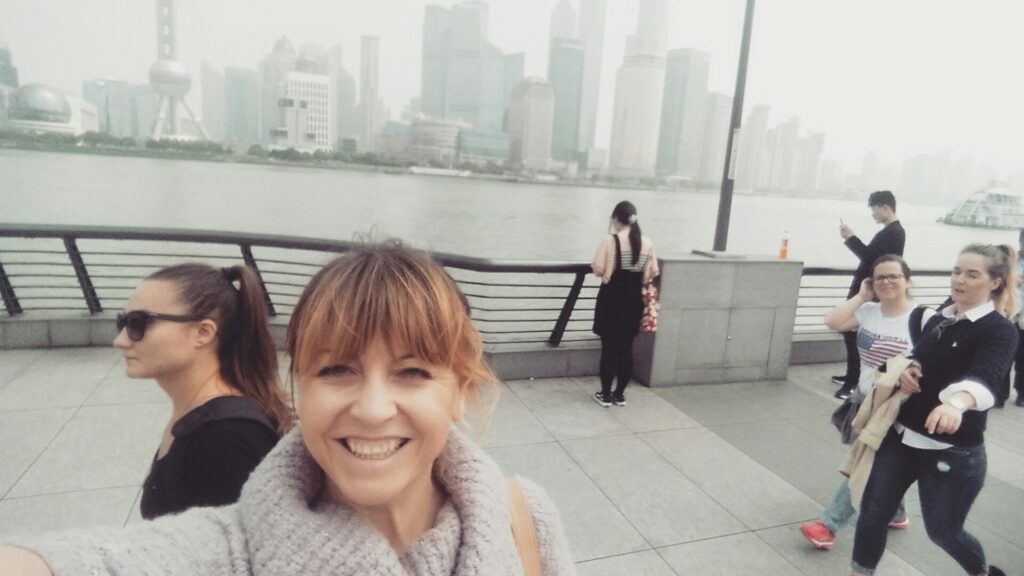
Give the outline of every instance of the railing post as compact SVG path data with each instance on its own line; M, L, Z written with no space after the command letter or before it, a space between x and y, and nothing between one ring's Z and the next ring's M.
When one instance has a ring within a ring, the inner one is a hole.
M64 237L63 240L65 248L73 267L90 313L96 314L103 311L101 304L74 238L70 237Z
M2 263L0 263L0 295L4 303L5 308L9 316L19 315L23 311L15 294L14 289L3 267Z
M258 280L265 299L269 316L276 317L276 311L259 269L255 258L252 253L250 244L239 244L245 264L253 270Z
M567 296L555 325L550 336L548 341L549 345L554 346L560 345L563 335L571 316L585 280L586 276L586 272L577 272L575 280Z

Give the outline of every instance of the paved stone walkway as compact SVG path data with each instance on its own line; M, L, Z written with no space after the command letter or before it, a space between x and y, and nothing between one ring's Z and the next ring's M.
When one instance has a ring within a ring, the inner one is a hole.
M827 418L836 405L827 376L840 369L835 365L791 366L788 381L681 387L654 391L637 385L627 390L628 407L601 408L588 397L598 386L593 377L506 382L483 444L507 471L526 475L544 486L561 510L581 575L846 575L852 547L852 528L841 533L832 552L814 551L798 531L799 524L818 515L841 478L835 470L845 452ZM0 534L99 525L123 525L138 521L139 488L169 412L169 403L153 382L126 379L117 353L111 349L0 350ZM1024 575L1024 409L1011 406L991 414L987 444L990 463L987 484L969 518L969 528L983 542L992 562L1011 572ZM879 573L889 575L959 576L960 568L926 538L914 489L908 494L911 528L893 533Z

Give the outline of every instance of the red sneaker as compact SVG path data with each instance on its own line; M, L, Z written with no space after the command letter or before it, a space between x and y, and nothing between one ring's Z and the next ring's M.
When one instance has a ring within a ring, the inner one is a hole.
M801 525L800 529L804 536L819 550L830 550L834 542L835 536L820 520L815 521Z
M895 529L899 530L906 529L909 525L909 518L905 516L900 519L889 523L889 529Z

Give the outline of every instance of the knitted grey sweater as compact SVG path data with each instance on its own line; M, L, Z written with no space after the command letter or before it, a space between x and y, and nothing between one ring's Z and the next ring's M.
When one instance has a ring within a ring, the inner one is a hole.
M103 529L15 539L11 543L31 550L43 557L57 576L172 575L196 574L234 576L303 574L417 576L521 575L522 571L511 530L506 480L495 462L454 427L435 470L449 497L434 526L399 557L380 533L348 507L316 500L324 475L307 451L297 429L287 434L251 475L237 504L219 508L201 508L120 529ZM557 511L542 490L533 483L519 479L537 530L544 576L575 575L575 568Z

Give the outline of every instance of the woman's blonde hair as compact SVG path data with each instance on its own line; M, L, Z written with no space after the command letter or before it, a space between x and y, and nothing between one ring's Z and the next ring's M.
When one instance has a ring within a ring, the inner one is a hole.
M1006 317L1011 317L1015 315L1019 305L1018 300L1016 262L1016 251L1012 246L1006 245L978 244L971 244L962 249L961 254L970 253L980 255L986 259L988 275L992 278L997 278L1001 280L1000 286L991 292L995 309Z
M394 351L407 352L431 364L443 366L455 372L463 398L483 409L482 386L496 387L496 376L483 358L483 344L479 333L471 321L468 301L444 269L425 252L403 246L398 240L363 244L332 260L316 273L304 290L295 308L287 330L286 347L291 360L291 377L300 379L310 373L318 356L327 350L333 360L348 361L359 356L375 339L380 338Z

